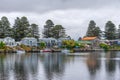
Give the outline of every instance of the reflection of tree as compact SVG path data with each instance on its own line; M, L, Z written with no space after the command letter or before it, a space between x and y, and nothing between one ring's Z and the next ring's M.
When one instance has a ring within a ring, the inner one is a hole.
M98 60L98 54L94 53L92 53L88 56L87 61L87 63L88 69L90 73L91 74L95 74L98 68L99 70L100 66L100 60Z
M51 80L52 79L54 74L56 74L60 77L61 74L63 74L65 65L64 66L65 62L64 64L64 59L65 57L59 54L46 54L44 58L44 64L45 68L44 66L46 74L46 75L48 79L49 80Z
M20 63L15 62L15 70L16 78L22 80L27 80L26 77L26 72L24 67L23 62L18 62Z
M115 67L116 65L115 60L112 59L116 57L116 52L107 52L106 55L107 60L106 61L106 67L107 71L111 72L115 71Z
M37 70L38 65L37 67L38 64L38 60L37 55L33 54L29 55L31 56L26 55L22 56L21 55L19 60L16 60L15 65L15 72L18 78L19 75L21 79L22 80L29 80L27 78L29 73L30 74L36 74Z
M28 80L29 73L30 75L35 74L37 73L38 61L37 55L33 54L29 55L30 56L23 54L24 55L10 54L4 55L6 54L0 54L0 80L9 80L10 77L14 77L14 80ZM12 72L12 74L14 75L10 76Z
M7 76L5 72L3 71L5 70L4 67L4 60L6 56L5 54L0 54L0 79L5 80L7 80L6 77Z

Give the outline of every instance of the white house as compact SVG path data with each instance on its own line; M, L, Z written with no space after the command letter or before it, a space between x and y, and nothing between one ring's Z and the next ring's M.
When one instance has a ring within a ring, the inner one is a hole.
M12 47L17 45L14 39L10 37L5 37L7 38L0 39L0 41L4 42L6 45Z
M21 41L21 44L23 44L27 46L37 46L37 39L32 37L25 37L27 38L23 38Z
M56 45L57 44L57 40L54 38L43 38L39 39L39 42L45 42L47 47L51 47Z

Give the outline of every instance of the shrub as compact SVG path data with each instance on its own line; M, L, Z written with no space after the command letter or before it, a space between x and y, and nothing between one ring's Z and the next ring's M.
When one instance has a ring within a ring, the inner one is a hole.
M100 43L100 45L99 46L105 50L109 50L110 46L109 45L104 43Z
M64 40L62 43L65 48L71 49L75 47L75 41L73 40Z
M45 42L40 42L40 48L42 49L46 47L46 46Z
M4 49L6 45L5 44L5 43L1 41L0 44L0 49Z

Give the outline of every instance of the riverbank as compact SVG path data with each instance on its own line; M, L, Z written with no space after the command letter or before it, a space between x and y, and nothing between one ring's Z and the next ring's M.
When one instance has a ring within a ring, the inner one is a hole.
M90 50L81 50L73 51L75 50L70 51L70 53L83 52L102 52L100 51L104 52L105 50L99 49L94 49ZM17 53L17 51L11 50L0 50L0 53ZM27 53L40 53L42 51L38 50L32 50L28 51L24 51ZM50 51L53 53L56 52L61 52L61 50L57 51L59 50ZM111 50L107 50L108 51L120 51L120 50L117 50L113 49Z
M17 50L22 50L26 52L26 53L30 52L28 53L39 53L42 52L40 51L44 49L41 49L40 49L36 47L37 48L33 47L35 48L27 47L22 48L20 47L13 47L15 48L5 49L0 49L0 53L17 53ZM108 51L120 51L120 49L112 49L106 50L99 48L101 49L74 49L68 50L71 52L69 53L82 52L95 52ZM63 49L59 48L61 49L57 49L49 48L52 50L50 51L54 53L55 52L62 52L60 51L65 50Z

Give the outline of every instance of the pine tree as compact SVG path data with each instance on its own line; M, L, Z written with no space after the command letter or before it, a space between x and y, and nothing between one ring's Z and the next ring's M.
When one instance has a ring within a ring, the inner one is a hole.
M53 24L52 20L47 20L45 26L44 24L44 29L43 36L46 38L52 37L53 33L52 35L52 29L54 26L54 22Z
M0 37L2 38L7 37L12 35L11 26L10 28L10 23L7 17L3 16L0 21Z
M99 27L96 27L96 24L92 19L89 24L88 29L86 33L87 38L88 37L92 37L96 36L96 37L100 38L101 34L100 36L101 31Z
M113 21L108 21L105 26L105 35L106 39L111 40L116 39L116 28L114 24L114 23L111 22Z
M55 28L54 26L52 30L53 36L53 38L59 39L57 38L65 37L65 30L62 25L55 25Z
M14 31L13 29L15 35L14 36L15 40L18 41L19 41L23 38L29 36L30 32L30 28L28 19L26 18L28 17L20 17L22 18L17 17L15 20L15 22L13 27Z
M120 24L118 30L117 38L120 39Z
M39 29L37 24L33 23L32 25L31 23L31 29L32 35L31 33L32 37L34 37L38 39L39 37Z

